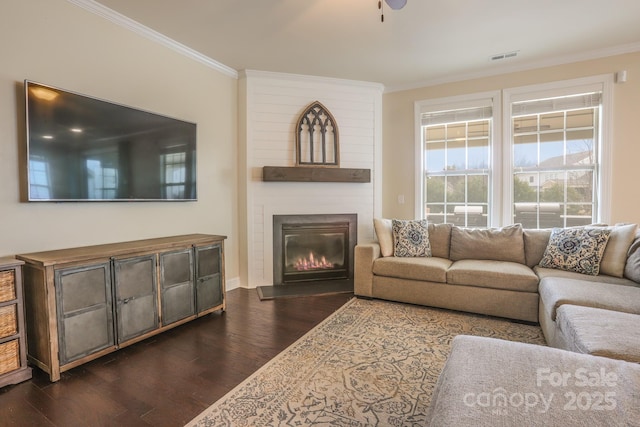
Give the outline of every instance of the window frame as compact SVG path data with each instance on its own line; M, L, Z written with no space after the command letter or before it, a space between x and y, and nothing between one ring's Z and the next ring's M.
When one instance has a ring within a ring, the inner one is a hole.
M598 91L602 92L599 128L599 140L595 149L597 153L597 162L594 170L597 175L597 184L595 206L595 222L609 223L611 214L611 176L612 170L611 155L612 133L612 95L613 75L600 75L582 78L510 88L502 90L503 111L504 115L502 132L503 158L502 197L503 203L501 224L506 225L512 222L514 212L513 191L513 176L514 172L511 115L511 104L516 102Z
M515 102L574 94L581 92L602 91L601 113L599 119L600 138L596 148L598 161L596 165L597 183L595 214L595 222L609 223L611 216L611 193L613 126L613 94L614 74L606 74L587 77L543 83L469 94L415 101L414 105L415 161L415 195L414 216L421 219L425 218L424 158L421 114L425 112L472 107L491 99L493 116L491 129L489 179L489 215L488 227L498 227L512 224L514 211L513 192L513 151L511 121L511 103Z
M431 99L414 102L415 144L415 166L416 170L415 183L415 199L414 214L416 218L425 219L425 212L424 153L421 114L428 112L462 109L485 106L492 106L492 117L490 129L489 154L489 170L488 226L494 226L501 210L496 209L495 188L496 177L500 177L502 164L500 159L501 147L496 137L500 135L501 129L501 112L502 104L499 90L464 95Z

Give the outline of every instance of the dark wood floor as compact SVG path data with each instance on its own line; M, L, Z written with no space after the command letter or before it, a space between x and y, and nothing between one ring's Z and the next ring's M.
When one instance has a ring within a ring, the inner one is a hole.
M33 380L0 389L0 426L182 426L349 300L353 294L313 296L260 301L255 290L235 289L227 293L227 310L224 314L214 313L64 373L60 382L50 383L47 375L35 368Z

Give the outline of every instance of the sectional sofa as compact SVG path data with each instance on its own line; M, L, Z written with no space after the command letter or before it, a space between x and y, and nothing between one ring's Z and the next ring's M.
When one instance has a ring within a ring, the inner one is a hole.
M566 229L543 230L523 229L519 224L495 229L463 228L446 224L434 224L417 221L395 221L406 228L394 233L394 220L377 218L374 223L378 242L356 245L354 292L357 296L397 301L502 317L541 324L548 345L555 347L627 360L640 361L640 236L636 224L622 224L614 226L597 225ZM558 253L557 248L577 241L579 247L568 247L574 252L568 256ZM409 252L421 246L428 247L428 254ZM404 233L406 242L401 242Z
M458 336L454 339L451 354L435 388L430 410L430 425L626 425L640 425L640 365L631 362L640 362L640 233L636 224L602 225L550 230L524 229L518 224L498 229L476 229L414 221L375 219L377 243L356 245L354 291L357 296L390 300L503 317L540 324L549 347L514 343L488 338ZM529 408L524 399L532 399L538 406Z

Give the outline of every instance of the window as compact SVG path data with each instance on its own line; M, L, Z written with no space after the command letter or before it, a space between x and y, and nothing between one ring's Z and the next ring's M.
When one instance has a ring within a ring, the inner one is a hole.
M426 104L418 105L420 118L421 152L421 173L419 186L422 190L421 199L421 215L433 223L451 223L462 226L488 226L491 217L493 130L493 96L465 101L441 104Z
M520 222L527 228L565 227L608 221L610 156L607 142L609 138L610 90L612 75L504 90L500 92L416 102L417 146L417 194L416 217L425 218L434 223L451 223L463 226L500 226Z
M543 228L585 225L595 221L597 197L597 175L600 114L602 91L552 98L511 103L513 186L512 199L514 203L514 221L528 228Z

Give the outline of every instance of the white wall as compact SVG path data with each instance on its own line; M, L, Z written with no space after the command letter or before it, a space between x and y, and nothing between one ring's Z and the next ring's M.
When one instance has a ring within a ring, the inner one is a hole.
M0 4L0 198L0 256L36 251L191 233L204 233L229 235L226 245L227 280L237 278L239 274L238 252L237 179L237 79L191 59L64 0L3 0ZM24 78L193 122L198 123L198 201L169 203L148 202L114 203L22 203L19 199L19 166L24 160L24 120L22 84Z
M248 71L240 78L240 157L241 183L246 190L243 194L246 211L242 234L247 236L246 246L241 249L242 264L248 267L242 283L250 288L273 284L272 253L273 237L271 228L273 215L288 214L321 214L358 213L358 238L360 242L373 240L372 218L381 212L380 198L381 108L382 86L377 84L285 74ZM338 126L340 142L340 167L371 169L372 183L328 183L262 182L262 166L295 166L295 127L299 117L306 107L315 101L319 101L333 114Z

